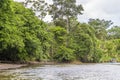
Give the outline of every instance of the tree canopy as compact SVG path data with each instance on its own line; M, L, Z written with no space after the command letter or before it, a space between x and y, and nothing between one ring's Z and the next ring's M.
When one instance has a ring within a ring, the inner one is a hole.
M112 26L112 21L101 19L103 20L97 19L91 19L86 23L80 23L77 19L77 15L81 15L83 10L83 9L82 5L78 5L76 4L76 0L53 0L53 4L51 5L46 4L43 0L26 0L25 3L27 4L31 4L32 8L28 8L26 7L21 3L15 2L12 0L0 0L0 53L0 60L7 61L18 61L22 62L31 61L47 61L68 62L76 61L87 62L106 62L110 61L114 58L118 61L120 61L120 57L119 59L120 53L120 27L118 26ZM43 21L42 19L48 12L53 16L53 20L49 23ZM36 11L40 11L41 20L40 18L35 14Z

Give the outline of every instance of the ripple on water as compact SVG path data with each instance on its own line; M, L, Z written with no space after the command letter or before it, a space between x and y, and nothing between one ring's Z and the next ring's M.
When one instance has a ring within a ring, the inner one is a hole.
M103 64L84 64L82 65L49 65L41 66L24 68L12 70L4 70L0 72L0 80L120 80L120 65Z

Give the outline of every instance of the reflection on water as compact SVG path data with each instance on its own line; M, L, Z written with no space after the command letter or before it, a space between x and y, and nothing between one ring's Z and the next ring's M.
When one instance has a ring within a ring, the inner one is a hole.
M48 65L33 67L28 67L19 69L5 70L0 71L0 80L120 80L120 65L106 64L84 64L82 65Z

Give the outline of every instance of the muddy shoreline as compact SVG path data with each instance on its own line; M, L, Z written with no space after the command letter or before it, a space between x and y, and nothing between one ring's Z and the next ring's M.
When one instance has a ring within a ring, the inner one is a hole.
M28 65L26 64L12 64L4 63L0 63L0 70L13 69L23 67Z
M13 69L19 68L31 65L49 65L62 64L81 64L81 62L77 62L65 63L51 62L42 62L32 61L23 63L17 62L12 62L6 61L8 62L0 62L0 70Z

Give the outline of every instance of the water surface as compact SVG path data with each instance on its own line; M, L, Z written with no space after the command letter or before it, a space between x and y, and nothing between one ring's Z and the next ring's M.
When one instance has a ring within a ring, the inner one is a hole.
M31 66L27 67L18 69L5 70L1 70L0 73L0 80L120 80L120 65L118 64L89 64L73 65L67 65L63 64L65 65L51 65L33 66L35 67Z

